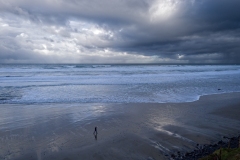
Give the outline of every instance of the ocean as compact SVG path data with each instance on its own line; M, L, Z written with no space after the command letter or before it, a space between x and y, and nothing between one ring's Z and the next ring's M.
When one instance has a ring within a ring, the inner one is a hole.
M56 103L166 103L171 102L175 103L182 102L189 102L198 100L201 95L206 95L233 92L240 92L240 65L77 65L73 65L0 65L0 104L33 104Z

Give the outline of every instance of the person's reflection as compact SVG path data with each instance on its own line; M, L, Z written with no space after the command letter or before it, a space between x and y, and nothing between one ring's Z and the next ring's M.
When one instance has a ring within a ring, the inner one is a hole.
M94 134L95 140L97 140L97 136L98 132L97 131L97 127L95 127L93 134Z

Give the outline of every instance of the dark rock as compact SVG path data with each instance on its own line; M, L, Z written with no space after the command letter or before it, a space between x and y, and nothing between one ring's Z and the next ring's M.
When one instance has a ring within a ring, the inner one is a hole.
M220 145L224 144L224 143L222 140L217 143Z
M173 154L170 156L173 158L177 157Z

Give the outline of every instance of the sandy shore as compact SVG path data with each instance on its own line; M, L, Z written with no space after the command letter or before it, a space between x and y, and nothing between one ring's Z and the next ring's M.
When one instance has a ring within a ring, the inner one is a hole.
M226 94L203 96L197 102L156 104L154 103L129 104L55 104L33 105L27 105L13 104L15 105L0 104L0 159L23 160L55 160L105 159L169 159L171 154L180 151L190 151L198 144L209 144L221 140L223 136L235 136L240 133L240 101L240 93L229 93ZM96 138L93 134L94 127L98 126L98 134Z

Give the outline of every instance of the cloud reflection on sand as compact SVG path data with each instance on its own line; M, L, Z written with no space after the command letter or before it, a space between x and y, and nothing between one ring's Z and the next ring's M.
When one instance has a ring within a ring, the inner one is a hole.
M95 119L99 116L103 114L107 111L107 107L102 105L95 104L91 104L89 107L89 105L85 107L82 106L82 103L80 108L80 106L78 107L75 106L75 107L71 109L75 111L70 114L71 118L71 119L73 123L78 122L85 120L90 120Z
M80 122L86 120L90 120L95 119L99 116L103 114L107 111L107 107L103 105L97 104L80 104L82 105L76 104L59 104L57 105L45 104L43 105L26 105L22 106L18 105L13 105L3 106L1 107L0 118L0 122L1 130L11 130L21 128L25 128L31 126L40 122L43 123L53 120L55 120L63 116L67 118L67 117L71 118L69 120L73 123Z
M149 124L155 129L161 131L163 130L162 127L168 125L179 125L179 124L176 119L178 117L179 117L178 109L170 105L165 105L167 106L161 106L163 107L156 109L157 108L152 109L155 111L149 113L152 113L148 115L149 120Z

